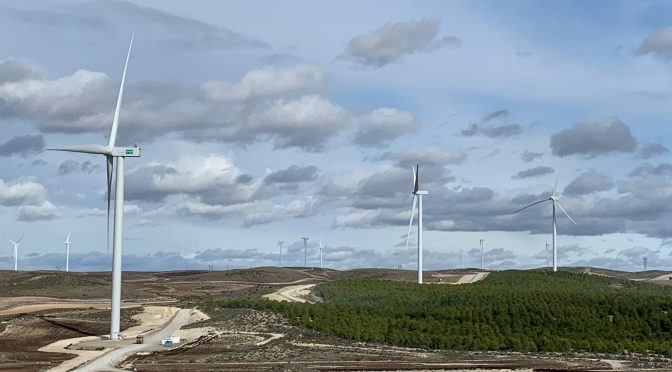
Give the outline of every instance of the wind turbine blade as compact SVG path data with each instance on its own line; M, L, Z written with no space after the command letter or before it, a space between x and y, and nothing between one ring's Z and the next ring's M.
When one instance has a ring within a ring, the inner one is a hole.
M416 168L414 174L414 193L418 193L417 192L419 189L419 165L416 165Z
M550 199L546 199L536 202L535 202L524 207L512 213L513 214L515 214L521 211L537 204L539 204L547 201L552 199L548 198Z
M107 215L107 228L106 230L107 234L107 238L106 243L108 256L109 256L110 234L110 215L111 193L112 182L113 166L113 156L107 156Z
M69 232L66 239L65 243L70 243L70 238L71 232Z
M117 102L114 115L108 146L110 148L114 147L115 145L118 127L118 123L119 119L122 102L128 64L130 57L132 47L134 38L134 34L133 33L130 43L121 81Z
M556 195L557 189L559 178L559 172L556 172L556 178L554 187L553 191L551 195Z
M56 148L52 148L46 149L52 151L56 151L73 152L94 154L109 155L111 154L111 148L96 144L89 144L87 145L78 145Z
M20 237L16 242L16 244L19 244L21 240L26 236L24 235Z
M560 204L556 201L554 201L554 202L568 218L576 225L578 225L578 223L572 219L569 215Z
M18 244L17 243L11 240L8 240L10 243L16 245L14 244Z
M409 229L407 235L406 250L408 249L410 238L411 231L415 208L416 208L417 196L413 195L409 224Z

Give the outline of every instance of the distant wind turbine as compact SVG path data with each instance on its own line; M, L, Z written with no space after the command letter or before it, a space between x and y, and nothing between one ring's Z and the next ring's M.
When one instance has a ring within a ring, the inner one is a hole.
M416 165L416 167L412 169L413 173L413 190L411 194L413 195L411 209L409 224L409 228L407 236L406 249L408 249L416 204L417 202L418 210L418 237L417 241L418 253L418 262L417 266L418 272L418 283L423 284L423 269L422 258L423 248L422 249L423 226L422 196L428 194L428 192L419 190L419 165Z
M279 250L279 266L282 267L282 247L284 242L280 241L278 242Z
M307 237L303 237L300 239L303 239L304 243L304 267L307 267L307 241L310 239Z
M320 262L320 267L322 270L323 266L323 257L322 252L323 250L322 241L320 241L319 244Z
M69 232L67 236L66 241L64 242L66 250L66 272L69 272L69 255L71 240L70 242L70 237L71 233Z
M14 253L14 271L18 271L18 247L20 242L24 237L25 236L21 236L16 242L11 240L8 241L12 244L13 244L14 248L13 247Z
M108 245L109 243L109 229L112 176L114 160L117 159L115 191L114 220L113 255L111 313L110 340L119 340L120 320L122 258L122 234L124 199L124 161L126 157L140 157L140 148L136 146L132 147L115 147L127 70L134 37L132 37L130 43L123 72L118 96L108 143L106 146L97 144L81 145L50 149L48 150L73 152L102 155L107 159L107 207Z
M553 191L550 196L546 199L532 203L520 209L513 213L513 215L523 210L535 205L549 201L551 202L552 206L552 241L553 263L553 271L557 273L557 253L556 244L557 238L556 215L556 206L575 224L577 224L562 207L558 202L559 196L556 192L558 183L558 179L556 176L556 182Z

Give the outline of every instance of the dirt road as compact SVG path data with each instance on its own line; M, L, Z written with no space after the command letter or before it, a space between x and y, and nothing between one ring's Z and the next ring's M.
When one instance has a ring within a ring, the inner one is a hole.
M296 285L292 286L284 287L273 293L269 294L263 296L264 298L276 301L284 301L305 303L306 302L311 302L307 300L303 297L310 293L310 288L314 287L317 284L309 284L305 285Z
M146 336L144 344L131 344L109 352L77 370L78 371L96 371L115 370L114 365L134 353L156 349L160 349L160 345L161 339L170 336L183 326L189 323L191 309L180 309L165 327L157 331Z

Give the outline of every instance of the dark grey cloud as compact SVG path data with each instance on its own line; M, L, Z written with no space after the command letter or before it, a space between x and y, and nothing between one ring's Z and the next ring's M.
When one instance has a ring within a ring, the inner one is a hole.
M537 177L556 172L553 168L546 166L540 166L523 170L512 176L511 179L524 179L533 177Z
M521 154L521 159L525 162L530 162L538 158L544 157L542 156L545 155L541 152L534 152L526 150Z
M29 164L32 166L44 166L48 164L49 164L46 160L40 159L38 159L33 161Z
M44 137L41 135L27 135L25 136L17 136L10 139L6 142L0 145L0 156L9 157L7 156L18 155L25 157L29 155L41 153L44 148Z
M57 170L57 174L61 175L65 175L73 172L77 170L80 166L78 162L71 160L64 160L59 166Z
M273 172L269 174L264 178L264 182L268 184L281 183L300 183L313 181L317 178L318 168L314 165L304 166L292 165L286 169Z
M594 171L587 171L578 176L566 186L563 193L566 195L585 195L612 189L614 187L614 183L611 177L602 173Z
M643 159L647 159L664 154L669 152L669 149L665 146L659 143L652 143L646 145L642 147L637 155L638 158Z
M489 113L482 118L481 121L483 122L487 122L493 119L502 117L506 117L509 115L509 111L505 109L501 109Z
M636 50L636 53L641 55L650 54L656 55L663 58L668 59L672 58L672 27L668 27L648 36L645 40L643 40Z
M266 43L230 30L190 18L177 15L153 8L119 0L107 0L76 3L58 6L51 9L6 9L5 16L12 20L44 27L72 27L100 33L104 35L113 35L133 31L143 35L143 38L151 40L147 45L158 45L175 49L186 50L201 50L255 48L267 47Z
M656 166L648 163L644 163L632 170L629 174L632 177L640 177L650 175L655 175L659 176L664 175L668 175L672 174L672 164L668 163L662 163Z
M357 145L365 147L378 147L387 146L393 140L403 135L415 133L419 132L420 126L412 114L407 112L391 108L380 108L359 119L357 131L354 136L353 141Z
M557 156L563 156L576 154L591 158L602 155L613 153L629 153L634 151L637 145L636 141L627 125L622 122L617 118L606 118L574 124L571 128L563 130L551 136L550 145L553 154Z
M101 168L101 164L95 164L88 160L82 163L81 163L80 167L81 171L90 174L97 170Z
M487 126L481 123L472 123L466 128L460 131L460 134L463 136L471 137L479 135L494 138L505 138L514 136L518 135L522 133L522 127L518 124L512 124L497 126Z
M0 84L10 83L15 82L42 78L43 74L39 68L31 62L25 59L9 58L8 59L0 60Z
M454 36L449 36L437 39L440 24L436 21L424 19L416 22L402 22L387 24L368 34L358 36L349 41L348 45L343 53L342 57L363 65L382 67L390 63L402 60L404 56L422 52L427 52L444 47L455 47L460 45L460 40Z

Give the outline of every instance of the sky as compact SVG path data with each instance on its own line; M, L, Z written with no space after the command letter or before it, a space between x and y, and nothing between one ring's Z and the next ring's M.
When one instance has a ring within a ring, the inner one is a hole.
M416 230L406 248L412 185L411 165L420 165L420 187L429 193L424 198L424 267L430 269L480 266L479 239L484 239L485 269L525 269L546 265L545 243L551 243L551 204L545 203L512 215L515 210L550 195L557 181L560 203L578 224L558 214L558 266L589 266L638 271L647 255L649 269L669 269L672 265L672 164L670 160L672 99L672 4L664 1L340 1L336 2L292 1L20 1L8 0L0 7L0 232L5 241L25 235L19 247L19 269L61 270L65 265L65 237L71 232L71 271L110 270L111 259L107 244L105 160L101 156L45 151L51 147L93 143L107 144L125 57L132 33L135 37L116 144L142 147L142 157L125 159L124 270L226 269L279 264L279 242L283 242L283 266L301 266L304 262L303 237L308 237L308 265L319 266L319 242L323 244L324 266L334 268L391 267L416 268ZM13 269L12 244L0 243L0 269Z

